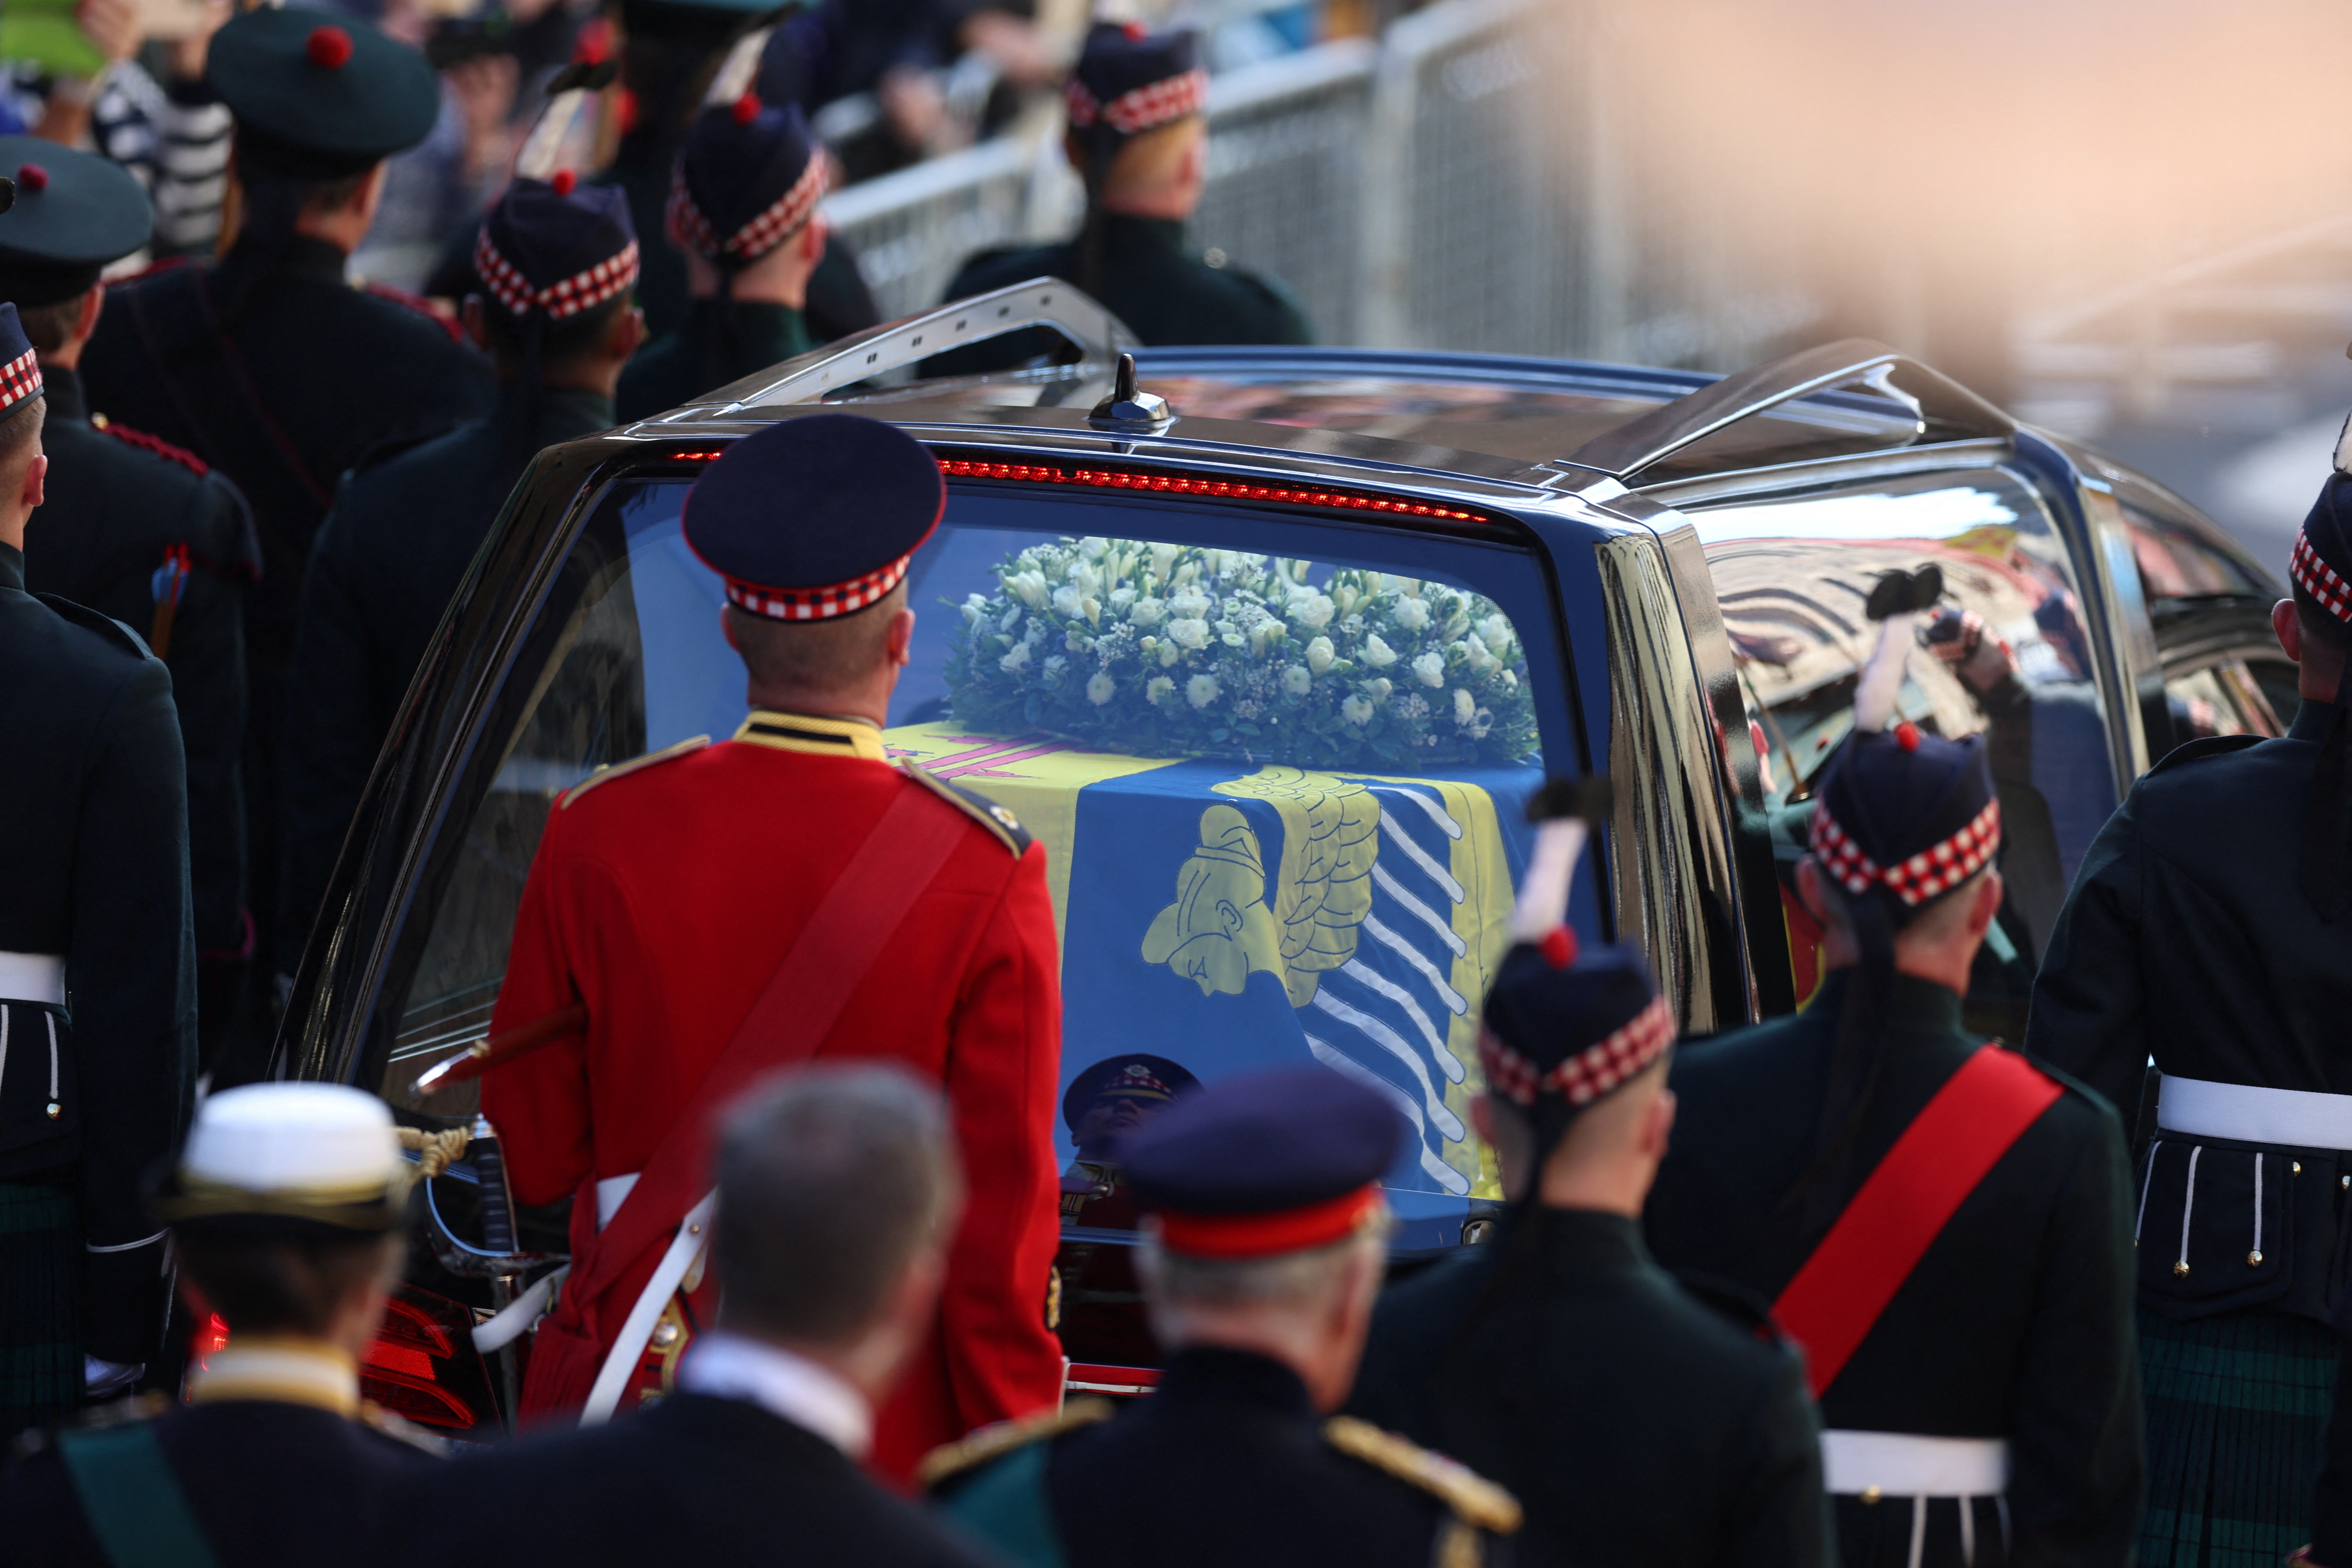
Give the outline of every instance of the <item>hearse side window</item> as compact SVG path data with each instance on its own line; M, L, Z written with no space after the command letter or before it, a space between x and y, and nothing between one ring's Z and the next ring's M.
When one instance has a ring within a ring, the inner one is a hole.
M2003 816L2005 902L1995 937L1979 961L1969 1003L1979 1026L2017 1039L2032 977L2077 865L2116 803L2107 737L2074 568L2039 495L2026 481L2000 469L1875 479L1715 507L1685 505L1704 543L1765 766L1765 786L1786 871L1803 846L1814 783L1849 730L1855 674L1876 640L1862 607L1879 573L1934 562L1942 565L1949 605L1974 618L1959 629L1976 652L1958 659L1923 645L1911 651L1898 711L1933 734L1987 736ZM1813 926L1785 886L1801 999L1819 982Z
M1316 1059L1386 1094L1418 1133L1388 1180L1405 1247L1453 1245L1473 1209L1498 1195L1492 1165L1467 1124L1477 1078L1475 1007L1502 952L1546 750L1573 756L1543 579L1515 546L1171 501L959 489L911 578L917 637L883 739L894 752L992 796L1045 846L1065 966L1063 1086L1110 1060L1148 1056L1165 1086ZM524 875L556 796L597 768L703 733L724 741L744 718L744 672L720 634L721 584L688 550L678 525L683 479L625 482L587 521L497 705L496 774L479 799L453 802L387 982L396 1025L374 1070L396 1104L419 1067L480 1032L495 1002ZM1079 1230L1132 1226L1106 1171L1108 1139L1154 1100L1110 1104L1077 1097L1059 1128L1066 1225ZM1593 885L1579 885L1577 919L1598 937Z

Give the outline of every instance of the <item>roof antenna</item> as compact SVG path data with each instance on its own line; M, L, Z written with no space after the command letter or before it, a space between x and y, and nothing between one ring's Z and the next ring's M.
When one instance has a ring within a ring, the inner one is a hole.
M1088 420L1095 427L1138 434L1160 434L1174 425L1176 418L1165 398L1139 389L1136 363L1131 353L1118 354L1112 394L1095 406Z

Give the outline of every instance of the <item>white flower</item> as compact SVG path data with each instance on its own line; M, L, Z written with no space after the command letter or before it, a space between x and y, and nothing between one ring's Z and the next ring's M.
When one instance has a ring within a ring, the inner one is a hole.
M1202 674L1192 677L1186 685L1186 699L1194 710L1205 709L1220 696L1221 689L1213 676Z
M1285 690L1293 695L1305 695L1311 689L1312 675L1305 666L1293 665L1286 668L1283 676L1283 686Z
M1101 607L1099 601L1091 596L1085 596L1079 600L1079 610L1090 625L1098 625Z
M1395 662L1399 655L1376 633L1367 637L1363 648L1363 656L1366 662L1374 668L1384 668Z
M1154 542L1148 546L1154 576L1163 582L1167 579L1180 552L1179 547L1172 544Z
M1474 739L1484 739L1491 731L1495 718L1488 709L1479 708L1475 710L1472 721L1466 727Z
M1083 595L1095 595L1101 585L1101 574L1092 565L1082 563L1074 565L1069 573L1068 581Z
M1285 634L1281 623L1270 620L1259 620L1249 628L1248 638L1253 657L1264 658L1268 646L1275 641L1282 639Z
M1481 639L1492 652L1498 656L1507 655L1512 641L1512 628L1507 617L1499 612L1486 616L1478 625L1477 630Z
M1349 723L1360 726L1368 723L1373 716L1374 705L1362 696L1350 696L1341 703L1341 714L1344 720Z
M1111 591L1108 599L1108 605L1115 610L1124 612L1136 603L1138 595L1134 587L1123 586Z
M1475 704L1470 691L1457 688L1453 694L1453 703L1454 718L1458 726L1468 727L1475 718Z
M1163 668L1174 665L1181 657L1181 650L1176 643L1171 640L1163 642L1160 645L1158 652L1159 661Z
M1497 679L1507 689L1513 689L1517 685L1517 680L1514 673L1507 668L1499 672Z
M1045 603L1048 595L1047 584L1043 575L1034 570L1020 572L1006 581L1006 586L1021 599L1024 605L1032 609L1039 608Z
M1201 564L1197 562L1188 562L1176 569L1171 580L1173 586L1181 588L1197 580L1201 574Z
M1099 561L1108 550L1108 542L1107 539L1096 536L1089 536L1080 540L1078 545L1080 552L1087 561Z
M1091 646L1090 641L1076 629L1072 629L1066 633L1064 647L1068 652L1076 653L1087 651Z
M1147 701L1156 706L1160 704L1174 690L1174 683L1171 678L1164 676L1154 676L1146 683L1145 693Z
M1330 591L1330 595L1339 614L1344 616L1351 613L1360 596L1359 591L1353 584L1335 583Z
M1207 596L1193 591L1185 591L1171 595L1167 606L1168 614L1173 617L1204 619L1212 607L1212 600Z
M1496 668L1500 662L1487 649L1483 640L1475 637L1467 637L1454 644L1452 647L1461 650L1471 671L1475 674L1483 674Z
M1000 668L1006 673L1018 674L1028 663L1030 657L1030 647L1026 641L1016 645L998 661Z
M1221 641L1226 646L1236 648L1240 648L1245 646L1248 639L1239 632L1228 632L1221 634Z
M1108 673L1098 672L1090 679L1086 689L1087 696L1092 704L1098 706L1108 703L1116 692L1116 682Z
M1367 682L1362 689L1375 705L1385 702L1394 690L1393 682L1382 677Z
M1041 668L1042 674L1050 680L1058 677L1068 668L1069 661L1066 656L1058 654L1047 657Z
M1285 608L1292 620L1311 631L1319 631L1328 625L1336 612L1336 605L1328 595L1318 593L1302 591L1293 595Z
M1185 648L1198 649L1205 646L1209 630L1207 622L1197 618L1181 618L1170 621L1166 626L1171 643Z
M1066 619L1076 619L1082 614L1080 606L1081 595L1076 588L1067 585L1053 590L1051 600L1054 612Z
M1023 607L1017 605L1011 607L999 623L1000 630L1010 632L1020 621L1024 613Z
M1146 597L1135 601L1129 614L1129 622L1138 627L1148 628L1158 626L1163 618L1166 607L1164 602L1157 598Z
M1409 597L1399 600L1392 607L1392 617L1400 627L1407 631L1418 631L1428 626L1430 616L1428 605L1421 599Z
M1433 688L1443 686L1445 679L1444 656L1434 651L1423 654L1412 661L1411 668L1421 683Z
M1339 630L1343 637L1353 637L1362 635L1365 625L1363 615L1359 614L1347 614L1339 624Z
M1305 651L1307 667L1314 674L1319 675L1328 669L1336 657L1334 646L1329 637L1318 636L1308 643Z

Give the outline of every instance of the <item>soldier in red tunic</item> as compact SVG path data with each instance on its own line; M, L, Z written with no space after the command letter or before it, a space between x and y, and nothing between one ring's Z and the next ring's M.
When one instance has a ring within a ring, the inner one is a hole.
M944 508L943 481L929 453L894 427L850 416L814 414L740 440L699 479L685 509L688 542L727 581L726 633L749 669L750 716L729 742L694 741L600 773L570 792L551 816L529 877L493 1027L499 1034L580 1005L586 1024L575 1037L493 1068L484 1079L483 1109L501 1131L516 1197L530 1205L572 1195L572 1269L535 1342L523 1399L525 1419L600 1418L656 1395L714 1298L702 1248L709 1200L705 1131L711 1109L761 1074L815 1056L893 1059L942 1086L971 1187L933 1337L879 1423L873 1462L885 1474L905 1475L926 1450L977 1426L1053 1404L1062 1360L1045 1315L1056 1229L1052 1130L1059 1048L1058 963L1044 856L1003 807L887 759L879 730L912 634L905 575Z

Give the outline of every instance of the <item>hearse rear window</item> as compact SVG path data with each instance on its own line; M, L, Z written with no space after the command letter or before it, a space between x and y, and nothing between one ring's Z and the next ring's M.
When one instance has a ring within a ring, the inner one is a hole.
M1148 1054L1183 1081L1318 1060L1385 1094L1418 1133L1388 1180L1407 1247L1451 1245L1475 1202L1500 1195L1467 1118L1477 1082L1475 1010L1502 951L1528 835L1523 814L1549 748L1568 756L1565 700L1541 578L1510 545L1152 498L1076 496L960 488L911 577L917 638L883 738L893 752L991 795L1045 845L1064 959L1064 1085L1110 1058ZM396 1103L418 1068L483 1029L498 991L523 877L555 796L599 767L702 733L724 741L744 717L744 672L720 634L721 584L686 546L678 522L684 479L625 481L586 522L495 705L496 779L479 800L457 803L433 858L422 941L404 934L398 950L414 955L381 1082ZM1108 1139L1150 1106L1087 1104L1060 1126L1066 1225L1127 1226L1099 1173ZM1597 931L1590 879L1578 890L1580 923Z

